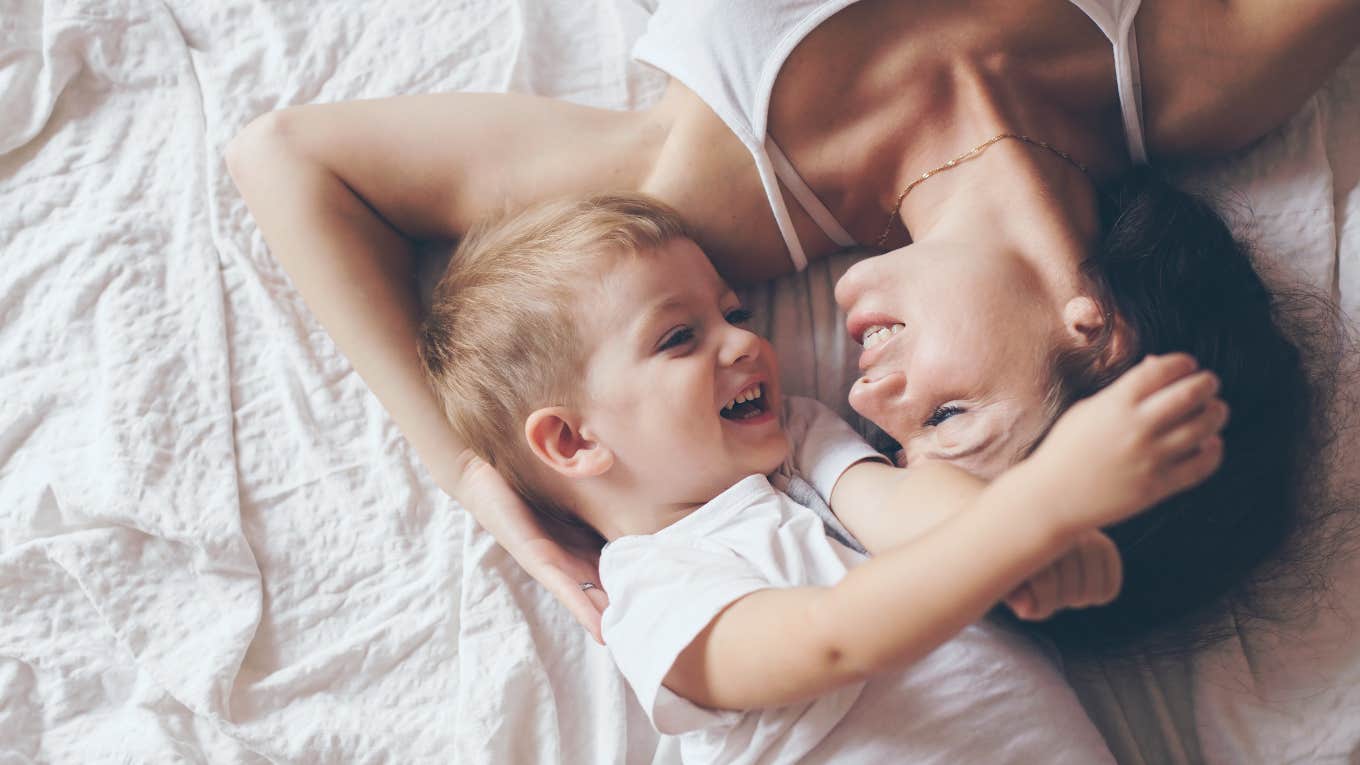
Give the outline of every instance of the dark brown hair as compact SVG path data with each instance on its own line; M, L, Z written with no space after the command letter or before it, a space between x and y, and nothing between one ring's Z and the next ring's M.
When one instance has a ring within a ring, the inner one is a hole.
M1211 627L1228 607L1266 616L1247 585L1269 562L1289 553L1304 524L1306 506L1321 501L1308 472L1329 432L1322 418L1327 385L1305 362L1335 357L1341 325L1338 313L1326 300L1302 291L1271 293L1253 265L1246 247L1236 240L1219 214L1202 199L1177 188L1152 169L1140 168L1102 190L1100 208L1103 238L1083 267L1097 299L1133 341L1131 351L1110 362L1107 336L1088 349L1058 357L1055 412L1101 389L1148 353L1187 352L1219 376L1232 417L1224 432L1224 463L1208 481L1108 530L1123 555L1126 582L1118 599L1109 606L1065 612L1039 627L1073 653L1111 655L1137 642L1139 649L1163 652L1192 649L1220 637Z

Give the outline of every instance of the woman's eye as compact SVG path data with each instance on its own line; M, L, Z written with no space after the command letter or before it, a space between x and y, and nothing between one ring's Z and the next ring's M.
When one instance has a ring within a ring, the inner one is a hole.
M741 325L750 321L752 317L752 313L748 310L743 308L737 308L726 313L726 320L733 325Z
M664 339L658 349L659 351L663 351L680 346L692 340L694 336L694 332L692 328L686 327L682 327L673 332Z
M956 415L963 413L965 410L961 407L953 405L948 405L937 408L925 422L925 426L930 427L934 427L939 425Z

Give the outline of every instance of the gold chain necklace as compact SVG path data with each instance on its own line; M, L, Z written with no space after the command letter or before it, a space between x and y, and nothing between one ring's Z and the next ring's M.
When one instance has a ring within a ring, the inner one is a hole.
M1044 141L1013 133L1001 133L959 155L939 166L924 173L909 184L898 196L889 216L884 230L876 243L877 247L882 248L890 235L904 199L915 187L934 175L953 168L962 163L977 156L994 144L1006 139L1014 139L1032 145L1041 147L1057 155L1078 169L1084 174L1090 176L1087 167L1067 153Z

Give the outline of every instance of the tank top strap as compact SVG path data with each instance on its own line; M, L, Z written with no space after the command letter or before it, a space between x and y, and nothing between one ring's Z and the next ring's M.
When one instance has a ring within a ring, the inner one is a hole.
M767 135L764 143L775 172L779 179L793 195L799 204L835 244L843 248L855 246L856 240L849 234L801 176L773 139Z
M1142 106L1141 77L1134 22L1141 0L1069 0L1093 21L1112 44L1115 64L1116 81L1127 145L1131 159L1137 164L1147 164L1148 157L1145 140Z

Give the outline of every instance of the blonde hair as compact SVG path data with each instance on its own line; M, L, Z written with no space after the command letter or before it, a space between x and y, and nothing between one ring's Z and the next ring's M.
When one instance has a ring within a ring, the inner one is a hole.
M523 434L524 422L534 410L547 406L575 404L588 350L577 329L579 309L587 290L619 257L657 249L672 240L691 236L676 212L660 202L639 194L606 194L577 200L542 203L502 220L478 226L464 238L434 292L431 310L421 326L418 347L423 369L455 434L499 471L535 510L563 521L572 512L534 479L541 469Z

